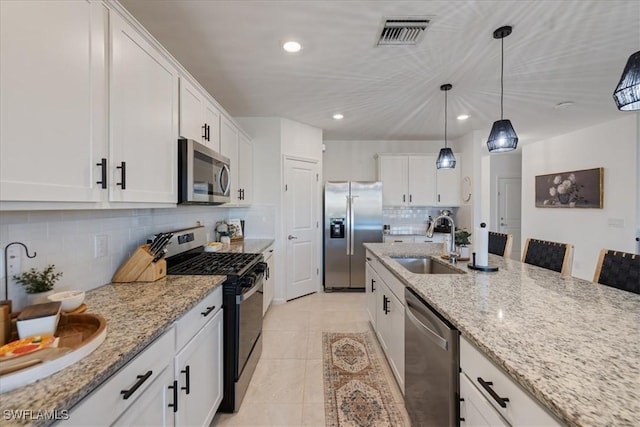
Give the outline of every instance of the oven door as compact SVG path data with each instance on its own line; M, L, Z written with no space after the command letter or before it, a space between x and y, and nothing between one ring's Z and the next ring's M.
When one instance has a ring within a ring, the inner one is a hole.
M262 330L263 318L262 310L263 306L263 276L261 272L257 277L254 285L241 295L236 296L236 301L238 329L238 357L237 370L235 373L235 379L238 380L242 373L253 350Z
M201 144L196 141L184 139L180 139L178 151L178 171L179 181L178 185L179 203L184 204L218 204L230 202L230 180L229 159Z

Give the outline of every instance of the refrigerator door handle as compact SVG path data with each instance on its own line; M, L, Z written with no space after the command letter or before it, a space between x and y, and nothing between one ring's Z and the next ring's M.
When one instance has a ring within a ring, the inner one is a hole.
M354 204L355 206L355 199L359 196L351 196L350 209L349 207L350 220L351 224L349 229L350 235L349 243L350 249L350 256L355 254L354 250L355 232L355 209Z
M348 224L347 222L346 242L346 255L351 255L350 251L351 245L351 231L350 231L352 227L351 208L351 198L348 194L346 197L346 209Z

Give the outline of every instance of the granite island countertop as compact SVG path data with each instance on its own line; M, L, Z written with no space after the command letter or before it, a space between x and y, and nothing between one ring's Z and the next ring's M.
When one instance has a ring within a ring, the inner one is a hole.
M640 295L575 278L562 278L559 273L496 256L490 255L490 265L500 267L497 273L477 272L468 268L465 261L456 266L467 274L437 275L423 275L411 273L390 257L432 255L439 259L441 244L417 243L365 243L366 247L398 278L437 310L492 360L566 424L573 426L633 426L640 420Z
M101 315L107 320L107 335L105 341L92 353L75 364L39 381L0 395L3 411L14 410L31 410L35 413L41 411L68 410L81 400L162 334L177 320L224 282L226 276L168 276L155 282L142 282L109 284L87 292L85 300L87 312ZM44 425L51 422L44 419L18 420L3 420L2 425Z

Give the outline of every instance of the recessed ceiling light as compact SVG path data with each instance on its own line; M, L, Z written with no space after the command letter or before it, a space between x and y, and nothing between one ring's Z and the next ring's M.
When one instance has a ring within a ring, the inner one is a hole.
M337 113L333 115L333 118L336 120L340 120L344 118L344 115L340 113Z
M564 109L565 109L574 105L574 103L570 101L563 101L565 102L561 102L555 105L554 108L559 110Z
M302 46L299 42L293 41L288 41L283 44L283 49L286 51L290 53L295 53L300 51Z
M466 114L462 114L462 115L457 116L457 120L464 121L462 120L467 120L470 116Z

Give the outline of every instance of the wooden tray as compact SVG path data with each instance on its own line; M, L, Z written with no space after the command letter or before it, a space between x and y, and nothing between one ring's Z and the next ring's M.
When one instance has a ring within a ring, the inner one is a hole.
M50 347L38 350L24 355L11 358L0 362L0 372L7 372L0 376L0 394L33 382L51 375L77 362L92 353L106 339L106 320L101 316L94 314L66 314L62 313L58 325L55 335L59 338L58 347Z

